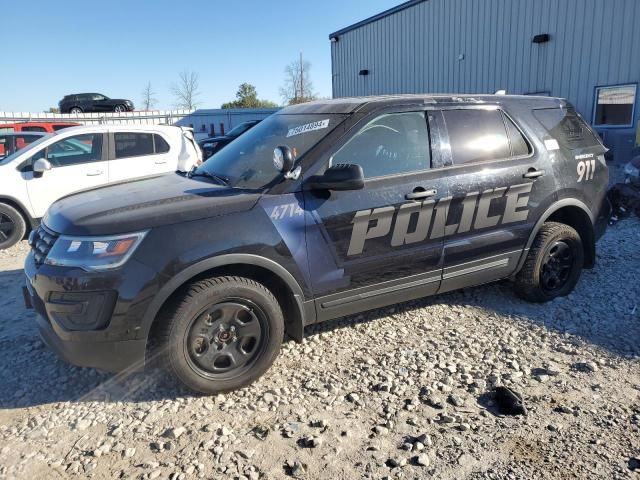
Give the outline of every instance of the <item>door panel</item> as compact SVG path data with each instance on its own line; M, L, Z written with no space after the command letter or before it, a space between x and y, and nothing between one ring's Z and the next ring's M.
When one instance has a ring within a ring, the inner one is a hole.
M445 230L443 279L440 291L446 291L503 278L514 273L523 250L541 210L554 200L555 182L551 174L545 175L546 156L533 148L533 144L525 138L509 117L498 110L477 110L467 118L457 110L455 115L448 115L445 109L442 116L449 138L451 159L448 166L442 170L443 179L448 184L449 198L445 200L449 205Z
M153 134L145 132L113 132L113 139L114 148L111 156L109 172L109 181L113 182L152 175L161 171L159 168L162 164L156 164L156 161L165 161L164 155L154 155Z
M365 176L365 187L360 191L305 191L305 206L307 222L307 245L318 321L431 294L438 289L441 276L441 261L445 213L436 207L438 199L446 195L446 185L439 182L438 173L431 170L427 126L424 112L401 112L372 118L334 154L331 161L336 164L349 163L362 165Z
M31 160L32 164L39 158L45 158L52 164L52 169L43 173L40 177L34 176L34 172L24 172L23 176L27 182L27 190L36 218L42 217L51 204L62 197L78 191L103 185L108 183L109 165L103 154L103 148L104 138L103 134L84 134L65 138L34 154Z

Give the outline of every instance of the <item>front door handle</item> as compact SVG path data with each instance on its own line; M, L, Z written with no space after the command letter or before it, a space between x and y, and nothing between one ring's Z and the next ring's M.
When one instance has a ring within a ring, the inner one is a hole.
M523 174L523 178L531 179L535 179L540 177L544 175L544 170L538 170L531 168L527 173Z
M165 160L163 161L155 161L155 164L165 164L168 162Z
M421 187L418 187L412 192L405 195L406 200L414 200L418 199L427 198L437 195L437 189L432 189L426 190Z
M87 176L98 176L103 174L103 171L97 170L95 171L91 171L86 173Z

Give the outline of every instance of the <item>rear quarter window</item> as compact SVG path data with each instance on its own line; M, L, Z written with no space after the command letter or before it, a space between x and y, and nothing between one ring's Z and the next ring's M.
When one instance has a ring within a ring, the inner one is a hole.
M551 109L543 109L533 110L534 116L545 128L553 138L557 140L560 146L571 150L578 149L598 147L603 148L599 138L574 109L549 108Z

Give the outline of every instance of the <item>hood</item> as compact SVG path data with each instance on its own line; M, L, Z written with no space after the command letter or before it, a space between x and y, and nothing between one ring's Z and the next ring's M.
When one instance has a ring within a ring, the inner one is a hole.
M255 205L261 194L230 188L209 183L205 180L187 178L174 173L165 175L120 183L81 192L60 199L51 206L42 222L52 230L61 234L86 236L116 234L144 230L159 226L190 221L249 210Z
M112 102L117 103L121 103L123 104L129 102L129 103L133 103L131 100L127 99L119 99L109 98L109 101Z

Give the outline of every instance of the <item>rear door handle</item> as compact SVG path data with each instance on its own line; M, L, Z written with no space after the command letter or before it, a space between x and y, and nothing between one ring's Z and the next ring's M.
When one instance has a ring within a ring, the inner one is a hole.
M167 160L159 160L155 161L155 164L166 164L167 162Z
M103 171L97 170L95 171L91 171L86 173L87 176L98 176L103 174Z
M523 174L523 178L531 179L535 179L540 177L544 175L544 170L542 170L530 169L527 173Z
M427 198L437 195L437 189L424 190L419 187L412 192L405 195L406 200L413 200L418 199Z

